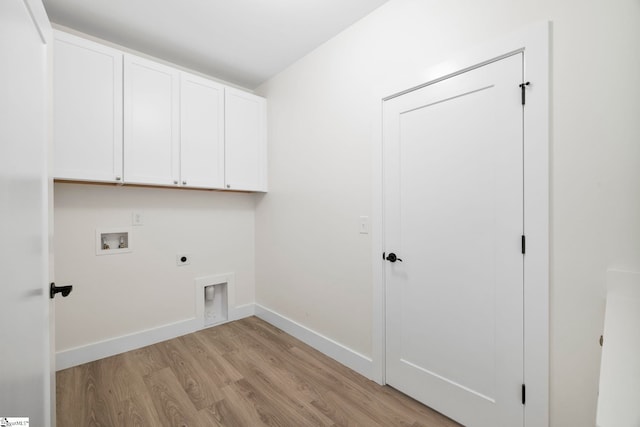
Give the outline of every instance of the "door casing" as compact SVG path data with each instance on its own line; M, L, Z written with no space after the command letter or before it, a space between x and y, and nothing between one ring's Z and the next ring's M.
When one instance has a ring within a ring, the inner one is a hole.
M385 292L383 252L387 249L384 244L383 176L384 168L382 129L382 109L385 101L409 92L435 83L519 52L524 52L524 71L525 81L529 81L524 116L524 179L525 195L524 210L527 245L525 257L524 288L524 350L525 358L524 375L526 387L525 427L549 426L549 141L549 90L550 70L549 50L551 23L545 21L531 26L501 39L453 56L449 61L427 70L413 70L411 75L401 78L392 78L379 84L375 99L380 103L376 111L374 131L373 167L372 246L373 274L373 321L372 378L380 384L385 384Z

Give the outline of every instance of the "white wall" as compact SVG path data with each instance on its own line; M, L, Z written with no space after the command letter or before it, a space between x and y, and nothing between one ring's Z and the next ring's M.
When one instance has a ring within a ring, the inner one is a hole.
M254 303L254 224L255 196L250 194L187 190L56 183L54 203L56 283L75 286L70 298L56 298L56 351L63 351L193 318L196 314L194 278L235 272L235 300L232 307ZM133 253L95 256L95 228L131 226L133 211L143 213L144 225L133 227ZM191 254L191 265L177 267L175 256L180 253Z
M393 0L261 86L257 92L269 98L269 126L270 192L258 201L256 216L256 302L363 354L372 355L372 302L370 236L357 233L357 217L371 214L373 125L379 102L373 97L379 85L412 70L424 70L446 60L450 54L505 35L533 22L553 20L552 50L551 241L551 424L558 427L594 425L600 353L598 338L602 330L606 268L640 271L640 83L640 2L636 0L525 0L461 0L445 2L432 0Z

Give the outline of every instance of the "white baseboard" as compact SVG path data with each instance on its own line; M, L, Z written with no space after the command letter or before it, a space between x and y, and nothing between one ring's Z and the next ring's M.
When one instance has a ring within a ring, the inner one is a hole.
M204 329L203 320L197 317L166 325L74 348L56 353L56 370L61 370L150 345ZM229 309L227 322L237 320L255 315L309 345L317 350L370 379L373 373L373 366L372 359L363 355L292 320L258 304L247 304Z
M353 370L370 379L373 379L373 364L372 359L361 354L302 325L263 306L255 303L255 315L265 321L279 328L285 332Z
M97 360L173 338L196 331L196 324L194 318L174 323L94 343L74 348L56 353L56 370L60 370Z
M248 304L240 306L234 308L229 310L227 322L237 320L255 315L255 304L251 303L253 304Z
M204 328L202 319L192 318L146 330L74 348L56 353L56 367L57 371L136 349L198 331ZM228 309L228 320L220 324L254 315L255 309L254 303Z

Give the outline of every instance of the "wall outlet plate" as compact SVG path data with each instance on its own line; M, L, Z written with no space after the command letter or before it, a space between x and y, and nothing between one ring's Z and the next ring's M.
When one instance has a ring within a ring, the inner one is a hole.
M176 257L176 262L177 266L182 266L191 264L190 263L190 255L188 254L178 254Z
M133 212L132 215L132 225L135 226L142 226L144 223L144 218L142 213L140 212Z

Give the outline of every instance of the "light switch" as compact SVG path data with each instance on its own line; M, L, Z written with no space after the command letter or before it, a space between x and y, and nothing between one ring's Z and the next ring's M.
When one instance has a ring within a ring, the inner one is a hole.
M360 216L358 225L360 234L369 234L370 226L369 217L367 216Z

